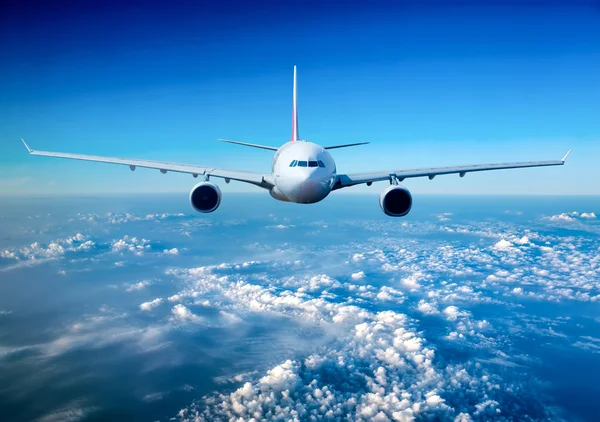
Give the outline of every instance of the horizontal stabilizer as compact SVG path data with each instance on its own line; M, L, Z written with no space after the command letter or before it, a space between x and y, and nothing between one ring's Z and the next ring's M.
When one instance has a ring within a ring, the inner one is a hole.
M333 149L342 148L368 144L371 142L363 142L359 143L355 143L349 144L339 145L324 147L324 149L328 149L326 150Z
M231 140L219 139L219 141L227 143L235 144L245 146L256 148L265 149L275 151L279 150L278 149L277 147L267 146L249 143L240 142Z

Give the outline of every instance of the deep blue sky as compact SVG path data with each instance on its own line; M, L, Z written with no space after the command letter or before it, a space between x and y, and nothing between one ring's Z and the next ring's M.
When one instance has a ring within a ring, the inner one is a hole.
M463 2L449 6L433 2L318 2L125 2L2 2L0 13L0 193L143 191L189 190L194 181L186 176L146 171L131 173L123 167L28 157L18 139L24 136L35 149L41 149L169 160L237 169L270 171L271 153L216 143L217 137L279 146L290 138L292 66L298 64L299 78L300 133L303 138L322 144L371 140L371 145L334 153L339 172L442 165L558 158L571 146L574 150L567 167L471 175L464 179L449 177L406 182L415 192L504 193L600 193L600 32L600 6L593 2L477 3ZM233 183L226 190L254 189Z

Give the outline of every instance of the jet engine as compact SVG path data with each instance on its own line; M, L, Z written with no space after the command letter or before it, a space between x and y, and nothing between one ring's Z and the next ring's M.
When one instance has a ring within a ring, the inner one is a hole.
M201 182L194 186L191 191L189 198L191 206L197 211L203 213L209 213L214 211L219 207L221 200L221 192L218 186L209 182Z
M391 185L381 193L379 201L382 211L389 216L400 217L407 215L411 209L412 205L412 197L408 189L400 185Z

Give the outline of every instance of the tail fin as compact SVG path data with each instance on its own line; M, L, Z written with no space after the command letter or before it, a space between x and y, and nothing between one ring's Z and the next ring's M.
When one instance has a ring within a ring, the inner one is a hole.
M298 128L298 122L297 99L297 85L296 70L296 66L294 66L294 70L293 93L293 100L292 123L292 134L291 141L298 141L300 140Z

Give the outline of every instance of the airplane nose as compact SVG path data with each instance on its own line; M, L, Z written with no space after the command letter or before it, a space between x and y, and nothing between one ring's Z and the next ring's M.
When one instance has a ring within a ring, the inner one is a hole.
M313 173L308 173L298 174L294 179L295 188L293 193L294 201L302 203L312 203L320 201L329 193L326 188L326 184L318 177Z

